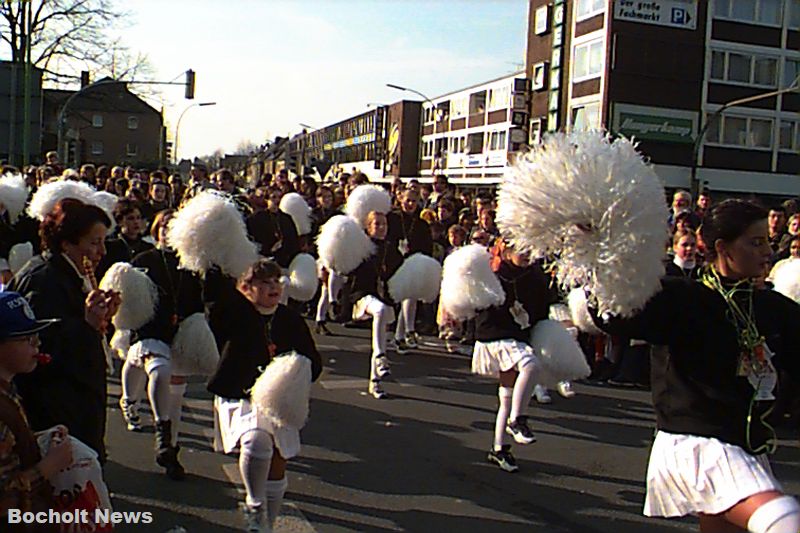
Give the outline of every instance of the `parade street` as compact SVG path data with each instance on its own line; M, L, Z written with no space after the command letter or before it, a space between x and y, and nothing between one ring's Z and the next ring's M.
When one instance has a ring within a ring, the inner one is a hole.
M470 357L447 354L440 340L425 336L421 350L402 356L392 354L393 378L386 386L391 398L381 401L365 395L369 345L368 331L331 326L335 336L316 338L327 369L312 389L311 418L302 433L302 455L289 463L289 487L277 532L407 531L416 532L658 532L697 531L695 520L672 521L648 519L641 515L647 457L654 424L648 391L577 383L577 396L565 400L552 391L553 403L545 406L531 402L532 426L539 441L526 447L513 446L521 471L507 474L484 460L492 438L497 398L496 385L469 374ZM214 453L210 442L213 429L211 398L200 381L190 384L181 429L182 460L189 474L184 482L169 481L152 461L153 429L140 433L126 432L117 406L119 387L115 376L109 402L109 461L105 470L116 511L152 511L152 525L119 525L117 531L230 532L242 529L242 517L235 507L244 494L235 457ZM785 432L772 466L789 494L800 492L797 440Z

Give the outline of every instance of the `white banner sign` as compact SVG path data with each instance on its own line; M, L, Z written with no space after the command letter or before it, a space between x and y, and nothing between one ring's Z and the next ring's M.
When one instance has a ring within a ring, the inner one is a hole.
M696 0L651 0L647 1L633 0L614 0L614 19L624 21L672 27L692 30L696 29L698 4Z

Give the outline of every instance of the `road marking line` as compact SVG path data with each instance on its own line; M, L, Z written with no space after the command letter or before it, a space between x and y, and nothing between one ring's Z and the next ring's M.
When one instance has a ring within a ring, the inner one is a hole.
M320 385L327 390L350 389L357 389L366 388L368 379L332 379L330 380L326 380L320 381Z

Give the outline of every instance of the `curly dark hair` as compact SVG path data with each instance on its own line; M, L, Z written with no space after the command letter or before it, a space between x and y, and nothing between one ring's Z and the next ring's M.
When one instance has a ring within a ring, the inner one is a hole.
M107 214L99 207L87 204L77 199L67 198L59 201L51 212L41 221L39 232L43 249L56 253L60 253L62 243L67 242L75 244L90 231L95 224L100 223L110 229L111 221Z

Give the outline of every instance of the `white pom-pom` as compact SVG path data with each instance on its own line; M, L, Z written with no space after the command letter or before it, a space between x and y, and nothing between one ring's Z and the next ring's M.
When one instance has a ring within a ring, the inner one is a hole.
M305 235L310 233L312 229L312 223L311 219L312 209L301 195L297 193L289 193L284 195L281 199L279 206L280 211L290 216L294 222L298 235Z
M355 219L362 227L366 227L366 217L370 212L375 211L386 214L391 210L392 203L391 196L383 187L377 185L365 184L355 188L348 197L344 212Z
M504 236L521 252L530 252L534 257L554 256L559 281L564 288L578 285L586 287L596 298L600 312L628 316L642 307L661 287L660 280L664 272L662 260L668 233L664 191L654 171L644 161L631 142L623 138L612 140L599 132L584 132L570 135L556 134L548 136L541 147L521 157L507 173L499 192L497 224Z
M800 259L790 259L781 265L773 275L774 290L790 298L800 304Z
M536 382L551 388L561 381L579 379L589 376L591 370L581 349L576 340L560 322L549 320L543 320L536 323L531 334L530 346L534 349L541 365L537 370Z
M395 302L400 302L407 299L412 300L418 300L428 303L433 302L439 294L441 279L442 267L435 259L421 253L416 253L405 259L405 260L388 282L389 293Z
M300 302L306 302L312 299L316 293L319 283L316 260L310 255L305 253L301 253L296 255L289 265L288 280L289 281L287 289L289 297Z
M194 313L181 322L171 345L171 353L172 371L174 375L187 376L193 375L200 376L209 376L216 370L220 356L214 336L203 313Z
M80 200L88 204L94 204L93 196L97 192L86 183L74 181L53 181L43 185L34 193L28 208L28 213L31 217L41 221L46 215L50 213L57 203L59 201L66 198L71 198Z
M549 309L549 319L560 322L571 322L572 320L569 308L566 305L558 303L559 304L552 304Z
M320 229L317 239L318 254L325 267L338 273L344 275L348 274L356 268L374 252L375 247L371 240L364 232L361 227L353 218L343 215L336 215L328 220Z
M501 304L505 301L505 294L499 280L490 267L491 256L484 246L476 244L460 247L444 260L440 293L440 304L444 312L456 320L466 320L476 316L477 311Z
M103 209L112 221L114 220L114 210L120 198L111 193L104 191L100 191L93 193L91 200L93 204Z
M9 253L8 262L11 272L15 274L20 271L25 264L33 258L33 245L29 242L15 244L10 250Z
M112 290L120 293L121 304L119 309L112 319L115 328L135 330L140 328L149 322L154 317L158 300L158 288L146 274L129 263L119 262L112 265L105 274L99 284L99 288L105 291Z
M582 288L574 288L568 295L568 303L572 322L579 330L592 335L602 335L603 333L595 324L588 310L588 301L585 293Z
M15 224L20 215L24 212L25 206L29 193L27 185L24 178L21 174L6 174L0 178L0 201L7 210L11 224Z
M218 266L225 274L237 278L258 259L258 246L249 240L243 218L233 201L216 192L207 190L199 193L182 207L170 221L168 226L167 241L177 251L181 268L203 275L214 266Z
M117 329L109 342L110 347L119 358L123 360L127 360L127 354L130 348L131 332L130 330Z
M311 384L311 364L308 358L295 352L291 352L273 359L262 374L257 378L251 393L251 398L259 413L275 425L281 427L289 427L299 429L303 427L308 417L308 407Z

